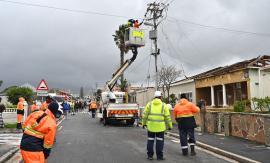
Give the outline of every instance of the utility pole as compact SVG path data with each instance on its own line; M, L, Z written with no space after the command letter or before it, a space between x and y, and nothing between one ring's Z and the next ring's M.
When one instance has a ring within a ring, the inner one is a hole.
M167 9L167 5L163 3L158 3L154 2L148 4L147 10L145 14L145 20L144 24L150 26L152 26L153 29L149 32L149 38L153 41L154 47L154 52L150 53L155 57L155 78L155 89L158 90L158 73L157 58L160 53L160 49L158 49L157 40L158 30L157 32L158 26L162 21L164 10L166 13Z

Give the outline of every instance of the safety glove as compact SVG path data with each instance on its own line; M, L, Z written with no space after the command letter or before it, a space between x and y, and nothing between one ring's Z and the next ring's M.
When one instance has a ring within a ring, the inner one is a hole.
M51 150L52 149L44 148L43 147L43 151L45 159L47 159L49 157Z

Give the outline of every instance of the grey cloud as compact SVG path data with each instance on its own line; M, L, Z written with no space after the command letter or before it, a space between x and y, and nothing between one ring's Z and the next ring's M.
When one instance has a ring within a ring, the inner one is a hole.
M2 88L11 85L22 84L26 82L37 85L41 78L45 78L50 87L66 88L78 91L81 85L89 89L95 86L95 82L102 83L108 80L119 65L119 52L113 40L112 35L119 25L126 22L126 18L120 18L68 12L44 8L17 5L0 2L0 15L1 25L0 36L1 78L4 82ZM202 27L182 22L174 22L171 18L183 19L203 24L261 33L268 33L270 26L269 20L270 14L270 4L268 0L248 1L243 0L237 1L230 0L226 1L217 0L199 1L182 0L173 2L170 6L168 12L168 19L164 21L163 29L169 38L167 38L159 27L159 46L161 50L161 56L157 64L174 64L180 69L183 64L186 73L190 75L210 69L220 65L224 65L265 54L270 54L270 37L242 34ZM146 5L151 0L117 0L113 1L103 0L96 1L84 0L50 1L46 0L37 2L33 0L25 2L88 11L94 11L130 17L141 17L145 14ZM133 65L128 69L125 75L128 80L135 83L144 83L148 72L150 49L150 41L147 39L147 46L139 50L139 54ZM152 77L154 70L152 57L150 71ZM131 57L130 52L125 58Z

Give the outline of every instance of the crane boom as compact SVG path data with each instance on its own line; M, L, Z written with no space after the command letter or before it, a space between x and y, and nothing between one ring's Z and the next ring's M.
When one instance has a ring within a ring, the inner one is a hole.
M124 72L133 62L136 58L138 53L137 51L137 47L132 47L132 50L131 48L133 55L130 59L126 60L122 66L118 69L117 70L113 75L113 76L111 80L106 83L108 84L106 84L110 91L112 91L113 88L117 82L118 79Z

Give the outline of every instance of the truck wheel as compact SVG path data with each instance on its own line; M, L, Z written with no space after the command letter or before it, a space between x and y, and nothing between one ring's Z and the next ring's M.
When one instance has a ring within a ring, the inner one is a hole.
M135 121L135 119L130 119L126 120L127 125L133 125Z

